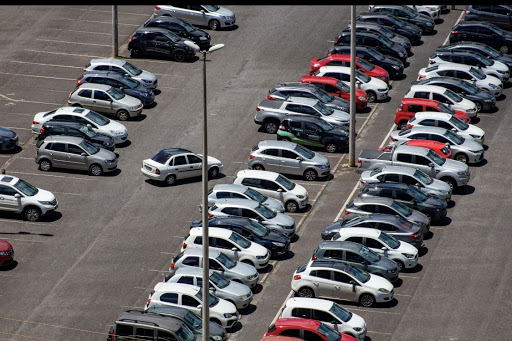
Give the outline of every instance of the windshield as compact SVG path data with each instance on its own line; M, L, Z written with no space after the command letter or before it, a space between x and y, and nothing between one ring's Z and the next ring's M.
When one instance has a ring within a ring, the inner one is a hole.
M212 307L216 305L219 301L219 299L211 294L209 294L209 306ZM202 287L197 293L195 296L201 303L202 301Z
M375 67L376 66L368 62L362 58L359 58L358 57L356 65L357 64L363 68L369 71L373 70Z
M143 71L132 64L128 62L127 62L122 66L132 75L137 76L141 74L142 72Z
M422 202L426 200L427 200L428 197L422 192L420 190L413 186L409 186L408 188L408 192L410 195L414 197L414 199L418 201L418 202Z
M249 241L245 238L238 234L234 232L232 232L229 238L229 239L239 246L245 249L249 248L251 246L251 242Z
M340 320L344 322L347 322L351 319L352 315L353 314L338 304L337 303L333 303L332 307L329 310L332 314L339 318Z
M437 107L439 109L443 112L448 113L452 115L456 112L445 104L440 102Z
M363 283L366 283L370 278L370 274L365 271L349 266L348 269L349 274L356 278L359 281Z
M160 164L166 164L169 159L172 156L163 150L161 150L155 155L150 159Z
M333 111L334 110L329 108L319 101L313 106L313 107L324 116L328 116L332 115Z
M15 188L26 196L33 196L39 192L39 190L34 186L21 179L19 179L13 186Z
M373 176L382 172L382 168L378 168L374 169L372 172L371 170L370 176Z
M414 177L417 179L422 183L428 185L432 183L433 181L433 179L429 176L423 172L419 170L416 170L414 174Z
M494 61L488 59L483 57L482 56L477 54L473 54L478 60L480 62L486 66L492 66L494 63Z
M417 15L417 13L409 7L405 6L402 7L403 9L407 14L410 18L415 18Z
M381 61L382 61L386 58L383 54L378 51L374 49L371 50L371 54L376 60Z
M381 257L373 251L366 247L367 246L362 246L360 250L361 254L364 255L365 258L371 262L374 263L379 261Z
M464 138L449 130L446 130L446 131L443 135L449 139L451 141L458 145L462 144L464 142Z
M85 116L85 118L86 118L97 124L101 126L104 126L110 123L110 120L107 118L93 111L89 111Z
M502 54L497 50L487 45L481 47L483 47L483 48L491 57L496 58L500 57Z
M220 7L216 5L202 5L204 8L211 12L214 12L220 9Z
M404 216L409 216L412 214L412 210L403 204L399 202L395 201L394 200L390 207L392 208L401 215Z
M228 286L230 282L228 279L215 272L212 272L211 276L210 274L210 279L218 288L222 289Z
M88 137L93 138L97 136L98 134L92 130L87 126L86 125L82 125L79 130L80 131L86 134Z
M469 71L474 77L480 80L484 79L486 76L481 72L473 67L471 67Z
M386 245L392 249L396 249L400 246L400 242L393 237L394 236L389 235L384 232L381 232L378 238L381 241Z
M318 89L318 91L315 91L316 97L323 103L328 103L334 100L334 96L333 96L326 92L321 90L322 89Z
M268 228L259 223L252 220L250 220L248 225L246 225L247 228L258 237L263 237L269 234L270 232Z
M267 197L256 191L251 188L247 188L247 189L244 193L246 196L260 203L264 202L267 198Z
M387 37L382 35L382 36L379 37L379 41L383 43L386 47L390 48L392 47L394 43L388 38Z
M427 157L435 162L437 165L442 166L446 161L446 159L442 157L438 154L435 152L431 150L429 150L427 154Z
M462 101L462 97L461 97L452 91L448 89L445 90L444 95L450 99L455 102L460 102Z
M408 230L409 230L412 228L413 224L402 217L397 215L396 218L396 224L403 229Z
M340 222L340 226L344 226L349 227L355 225L356 225L360 222L364 220L364 217L362 216L358 216L348 220L343 220Z
M188 311L184 317L184 322L190 327L195 330L201 329L202 325L202 320L192 312Z
M475 94L479 92L478 88L474 85L470 83L464 82L466 81L461 81L460 83L459 81L459 86L465 91L470 94Z
M282 175L278 175L278 176L275 181L284 188L289 191L295 188L295 183L289 180L289 179Z
M215 257L215 259L226 267L226 268L231 269L236 266L236 262L232 260L228 257L221 253L216 259Z
M390 16L389 15L388 20L391 22L395 25L401 28L404 28L405 26L405 22L404 24L401 20L397 20L397 19Z
M370 82L371 78L371 77L368 76L357 70L356 71L356 79L360 80L361 82L366 83Z
M178 337L180 341L194 341L196 338L192 331L184 324L176 331L177 337Z
M493 24L491 24L490 23L489 28L494 31L497 35L502 36L504 35L504 30L503 30L497 26Z
M329 123L321 119L320 119L316 121L316 124L320 126L323 130L324 131L329 131L335 128Z
M337 331L321 323L320 324L317 330L321 335L322 335L329 341L338 341L342 339L342 338L341 334Z
M167 32L161 32L172 41L174 42L178 42L182 39L180 37L173 33L169 31L165 31Z
M83 149L88 153L91 155L95 154L99 152L99 148L98 148L85 140L82 140L79 145Z
M464 131L468 129L469 127L469 125L464 122L460 119L454 116L451 116L449 120L449 122L460 130Z
M140 83L136 80L132 79L132 78L125 75L122 75L122 78L126 86L127 84L129 88L133 89L138 87Z
M113 87L112 87L106 91L110 96L116 100L117 100L121 99L125 97L124 93L123 93L119 90Z
M347 84L342 81L338 80L336 83L336 85L337 87L342 89L345 92L350 93L350 88Z
M181 23L183 27L184 27L186 31L190 33L191 32L195 31L197 29L194 26L184 21Z
M274 218L277 214L277 213L262 205L258 205L255 209L257 212L265 218L268 219Z
M315 155L316 154L307 148L301 145L297 144L294 150L296 152L306 159L312 159Z

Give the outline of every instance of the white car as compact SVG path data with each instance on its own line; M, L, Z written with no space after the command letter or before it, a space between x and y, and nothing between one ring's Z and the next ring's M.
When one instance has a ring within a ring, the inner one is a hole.
M213 227L208 227L209 243L209 247L222 253L234 260L243 262L252 265L258 269L262 269L267 266L270 257L270 253L268 249L258 243L252 242L239 234L228 229ZM203 227L195 227L190 229L189 233L184 239L181 250L182 253L186 248L203 248L202 238L203 234Z
M157 89L157 77L153 73L140 69L126 60L114 58L103 58L101 59L92 59L89 64L86 65L83 72L92 71L111 71L120 73L135 79L139 81L149 89Z
M274 211L282 213L286 210L285 209L283 204L280 200L270 197L266 196L252 188L239 184L216 184L208 193L208 206L211 207L216 201L220 199L231 198L236 198L254 200Z
M53 211L58 208L58 203L53 193L36 187L17 177L8 175L0 175L0 211L16 212L22 214L25 219L29 221L37 221L41 216L45 215L49 212Z
M503 90L503 84L500 79L492 76L486 75L478 69L468 65L452 63L444 63L442 64L438 64L420 69L417 80L420 80L424 78L429 78L441 76L458 78L470 83L472 83L480 89L488 91L496 97L500 96Z
M401 271L405 268L414 268L418 262L418 249L409 243L397 240L396 238L378 229L362 227L347 227L339 229L338 233L333 238L333 240L342 241L352 241L364 245L373 251L390 259L396 262L400 271Z
M474 139L483 146L485 138L485 131L474 125L465 123L460 119L448 113L436 112L418 112L408 122L408 128L418 125L419 126L435 126L454 131L460 136L467 138Z
M363 307L370 307L382 302L389 302L393 299L394 293L394 288L392 283L383 277L371 274L367 272L353 267L343 262L335 261L311 261L301 266L294 272L291 283L291 289L301 297L314 297L341 300L346 300L359 302Z
M500 61L489 59L478 53L474 53L468 52L470 54L476 59L471 60L480 63L481 67L468 63L464 63L464 56L456 55L451 52L443 53L445 52L440 52L441 56L435 51L434 54L429 57L429 65L448 63L456 64L461 65L468 65L476 67L482 72L487 75L493 76L499 79L503 82L509 79L510 74L508 66ZM443 56L444 53L448 56ZM450 58L449 61L445 59Z
M158 5L154 7L154 17L159 16L166 16L164 15L180 18L193 25L206 26L213 30L218 30L219 28L230 27L234 25L236 21L235 14L227 8L216 5L186 5Z
M456 93L449 89L440 86L432 85L422 85L419 84L411 86L409 92L403 98L419 98L436 100L443 103L447 104L451 108L455 110L460 110L466 112L468 115L468 117L476 117L477 113L477 108L475 103L469 100L462 97Z
M436 20L440 18L441 6L437 5L405 5L415 10L417 14L423 14L429 17L434 20ZM368 5L368 10L370 10L376 5Z
M202 288L194 285L180 283L160 282L155 285L154 290L150 293L144 308L146 310L153 306L176 306L188 309L199 317L202 317ZM210 321L215 322L226 328L231 328L239 321L239 314L234 304L211 294L209 294Z
M241 184L251 188L269 197L279 200L284 204L286 211L291 212L295 212L296 210L305 208L308 203L308 191L302 186L293 182L284 176L278 173L269 171L245 169L239 171L233 183L236 184Z
M352 336L358 340L364 340L367 332L367 326L365 320L360 316L347 310L339 304L329 300L316 298L296 297L292 297L287 300L281 314L280 318L304 318L317 320L338 331Z
M76 107L65 106L51 111L41 112L37 113L34 117L31 127L33 133L39 134L42 124L51 120L61 120L81 123L87 125L89 125L92 130L98 133L102 133L112 137L116 145L126 142L128 137L128 132L126 127L120 123L109 119L95 112L88 109Z
M386 82L376 78L368 76L357 70L356 71L356 87L363 90L367 93L368 102L373 102L377 100L385 100L388 96L389 87ZM323 66L313 74L314 76L331 77L344 81L348 85L350 85L350 67L342 66Z

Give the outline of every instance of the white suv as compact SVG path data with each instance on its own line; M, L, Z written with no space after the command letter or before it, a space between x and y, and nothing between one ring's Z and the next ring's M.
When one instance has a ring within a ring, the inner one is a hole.
M240 261L252 265L258 269L264 269L268 264L270 253L267 248L259 244L250 241L237 233L227 229L214 227L209 227L208 230L210 248L217 250L234 260ZM194 248L202 248L203 246L202 238L203 232L203 227L195 227L190 229L189 233L185 238L181 250L184 251L187 247Z
M8 175L0 175L0 210L21 213L26 220L33 221L37 221L41 216L58 208L58 203L53 193L36 187L19 178Z
M371 274L342 262L336 261L311 261L301 266L294 272L291 284L291 289L301 297L315 297L341 300L358 301L363 307L370 307L381 302L389 302L393 299L394 293L394 288L392 283L386 279L380 276Z

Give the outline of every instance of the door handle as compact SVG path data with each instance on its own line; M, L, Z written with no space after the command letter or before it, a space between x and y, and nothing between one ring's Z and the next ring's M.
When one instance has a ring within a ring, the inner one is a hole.
M340 286L336 285L335 288L336 289L340 289Z
M314 285L317 286L320 284L317 282L313 282Z

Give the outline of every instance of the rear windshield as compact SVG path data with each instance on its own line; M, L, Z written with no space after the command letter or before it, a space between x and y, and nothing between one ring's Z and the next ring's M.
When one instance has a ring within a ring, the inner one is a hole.
M153 156L151 160L161 164L166 164L170 157L171 156L164 151L162 150L159 152L154 156Z

